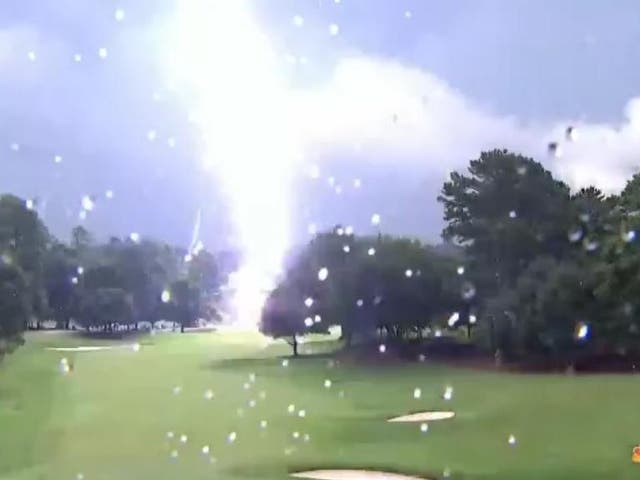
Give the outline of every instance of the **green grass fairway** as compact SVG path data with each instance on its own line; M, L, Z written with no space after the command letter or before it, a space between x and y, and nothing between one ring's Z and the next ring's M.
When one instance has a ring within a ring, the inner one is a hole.
M453 479L531 480L639 479L640 466L630 463L632 446L640 442L640 376L557 376L496 374L419 364L383 367L330 366L327 357L291 359L287 368L280 363L289 348L279 343L268 344L258 335L226 333L162 334L141 339L142 347L138 353L128 348L76 353L46 351L45 347L115 343L107 340L93 341L62 333L28 334L26 344L0 364L0 479L37 479L74 480L82 472L85 480L240 479L287 479L288 472L302 469L344 467L386 469L440 479L447 467ZM458 415L452 420L430 423L428 433L421 433L419 424L388 424L386 417L427 409L453 409ZM57 366L65 355L75 368L64 377ZM448 402L440 398L446 385L454 387L454 397ZM201 453L202 445L209 445L216 462ZM518 444L511 448L506 440L513 432ZM216 392L212 401L203 398L207 388ZM419 401L412 397L416 386L423 391ZM227 437L236 431L237 439L229 445ZM173 448L179 451L178 459L169 459ZM189 437L184 445L177 440L183 433ZM268 420L267 429L260 429L260 420ZM176 433L173 441L165 438L168 431ZM172 394L174 386L183 387L179 395ZM288 405L295 404L295 414L288 413ZM324 388L325 379L331 379L331 388Z

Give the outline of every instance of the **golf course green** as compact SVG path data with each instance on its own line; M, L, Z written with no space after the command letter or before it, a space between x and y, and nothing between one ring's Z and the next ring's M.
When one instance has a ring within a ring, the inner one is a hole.
M303 344L301 358L289 358L289 346L251 333L169 333L137 338L141 349L131 348L132 341L93 340L68 333L27 333L26 344L0 362L0 479L137 480L185 479L286 479L293 472L316 469L373 469L431 478L516 480L521 479L640 479L640 465L631 464L631 448L640 442L640 378L633 375L531 375L487 372L420 363L361 365L317 352L330 350L331 343L318 341ZM390 417L427 410L453 410L456 417L427 423L388 423ZM49 348L104 345L118 348L90 351L56 351ZM453 390L449 401L442 397L448 386ZM67 374L60 367L64 357L70 367Z

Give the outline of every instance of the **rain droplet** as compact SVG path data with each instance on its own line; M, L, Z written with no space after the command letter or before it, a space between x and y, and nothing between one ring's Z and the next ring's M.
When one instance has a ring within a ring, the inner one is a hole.
M474 298L476 294L476 289L474 285L469 282L465 282L462 287L461 295L464 300L470 300Z
M179 455L177 450L173 450L170 452L170 456L172 459L176 459L178 456Z
M98 51L98 56L102 59L106 59L108 55L108 51L107 48L103 47L101 47Z
M471 324L473 324L477 323L477 319L476 315L472 314L470 314L469 317L469 323Z
M297 27L302 27L304 24L304 19L302 16L298 15L294 15L294 16L292 20L293 25Z
M317 226L313 223L312 223L308 225L307 230L310 235L315 235L317 232Z
M451 399L453 395L453 389L451 386L447 386L443 395L443 398L446 400L451 400Z
M353 227L349 225L345 227L345 234L348 235L353 235L354 231Z
M171 299L171 292L168 290L166 289L162 291L161 296L161 301L164 303L168 303Z
M186 444L188 440L188 438L186 434L182 434L179 439L180 443Z
M516 445L517 441L515 436L512 433L508 438L508 444L512 446Z
M623 240L628 243L634 241L636 237L636 233L634 230L630 230L630 231L624 233L623 236Z
M287 367L289 364L289 360L287 359L283 359L281 363L282 367Z
M173 439L174 437L174 432L170 431L166 433L166 438L169 439Z
M321 316L317 314L314 317L314 323L320 323L321 321Z
M589 251L590 252L597 250L599 246L599 243L595 240L591 240L585 239L583 243L585 250Z
M568 234L568 238L570 242L577 242L581 239L583 234L582 229L578 228L578 229L570 231Z
M117 8L114 13L114 17L116 21L121 22L125 17L125 13L123 9L119 8Z
M422 423L420 426L420 431L424 433L428 432L428 430L429 428L427 423Z
M515 210L511 210L509 213L509 218L514 219L517 217L517 214Z
M547 147L548 152L549 156L551 156L555 158L559 158L562 157L562 150L560 146L557 142L550 142Z
M81 204L83 209L87 211L91 211L94 209L95 205L94 201L93 201L89 195L84 195L81 200Z
M250 389L250 384L245 382L243 385L243 388L246 390Z
M54 163L58 164L62 162L62 156L58 155L54 155Z
M370 247L367 252L369 256L371 256L375 255L376 252L375 248L371 247Z
M248 404L250 408L254 408L256 405L256 401L254 399L250 399L252 400L249 400Z
M308 434L304 434L303 439L304 442L309 442L310 440L310 435Z
M349 245L345 245L343 246L343 250L345 253L349 253L350 251L350 247Z
M147 139L150 141L154 141L157 137L157 132L154 130L149 130L147 133Z
M404 12L404 14L405 18L410 19L412 18L412 12L408 10Z
M578 137L578 133L576 128L572 126L568 126L565 131L565 137L567 141L572 142L576 141Z
M327 379L326 378L324 382L324 386L325 388L329 388L333 385L332 384L331 380Z
M73 56L73 58L74 62L78 63L82 62L82 55L79 53L75 53Z
M358 307L362 307L364 303L362 299L358 299L356 302L356 304Z
M579 322L576 326L575 334L576 338L580 340L584 340L588 338L589 332L589 327L586 323L582 322Z
M17 152L20 150L20 145L17 143L11 143L10 148L12 151Z
M421 396L421 389L419 388L415 388L413 392L413 395L414 399L419 399Z
M304 418L306 415L306 411L303 409L298 412L298 416L301 418Z
M28 59L33 62L36 60L36 55L34 51L29 51L27 55Z
M132 232L129 236L130 240L134 242L135 243L139 243L140 241L140 234L136 232Z
M256 379L256 377L255 373L250 373L249 376L249 380L251 383L255 383Z
M457 269L457 274L459 275L463 275L465 271L465 270L464 266L459 266Z
M25 207L29 210L33 210L35 207L35 203L33 199L27 199L25 202Z
M325 266L318 271L318 279L321 281L327 280L329 272L327 268Z
M411 278L413 275L413 271L411 269L407 269L405 272L405 275L407 278Z
M234 443L237 438L237 434L236 432L232 432L228 434L227 438L227 442L230 443Z
M357 179L354 179L353 184L354 188L360 188L362 184L361 180L359 178L355 178Z
M292 433L292 436L294 439L298 439L300 435L298 431L296 431Z
M175 386L172 391L173 391L173 394L176 395L180 394L182 389L180 386Z
M208 445L204 445L201 450L202 454L207 455L208 455L210 451L210 447Z
M210 400L214 398L214 393L211 389L207 389L204 394L204 398L207 400Z
M372 215L371 220L371 224L375 226L379 225L381 221L381 218L379 214L376 213Z
M261 420L260 423L260 428L262 429L266 429L268 424L267 420Z
M386 351L386 345L384 344L380 344L378 348L378 349L380 353L385 353Z
M307 297L304 302L305 306L308 308L309 308L313 305L314 301L312 297Z
M175 148L176 144L176 142L175 138L171 137L170 136L167 140L167 145L171 148Z
M314 321L313 320L311 317L306 317L304 321L304 323L306 327L310 327L313 326Z
M339 31L339 27L337 24L333 23L329 25L329 33L331 36L335 36L338 35Z
M294 404L290 404L287 408L288 413L292 414L293 413L295 412L295 406Z
M139 352L141 348L141 344L136 342L131 345L131 350L134 352Z

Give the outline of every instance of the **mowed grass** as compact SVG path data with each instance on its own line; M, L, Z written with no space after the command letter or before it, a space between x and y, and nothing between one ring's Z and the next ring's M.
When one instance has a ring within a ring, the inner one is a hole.
M299 469L351 467L391 470L440 479L448 467L452 479L640 479L640 465L631 464L631 448L640 441L640 378L636 376L585 376L496 374L421 364L378 366L330 365L329 358L317 356L290 360L287 368L280 364L289 347L279 343L268 344L259 335L231 333L165 334L141 338L142 347L139 353L125 347L107 351L66 353L47 351L45 347L99 344L114 345L113 341L93 341L62 333L28 334L26 344L0 364L0 479L74 479L81 472L86 480L129 479L287 479L288 473ZM453 409L458 415L452 420L430 423L428 433L421 433L419 424L387 424L388 416L429 409ZM65 355L75 367L67 377L58 372L59 360ZM447 384L455 390L450 402L441 398ZM511 448L506 441L510 433L517 437L517 445ZM216 463L200 452L208 444ZM215 391L215 398L208 401L203 397L207 388ZM421 399L412 398L415 387L422 389ZM175 448L180 455L171 461L169 453ZM236 431L236 441L230 444L226 438ZM177 440L183 433L189 437L184 445ZM168 431L176 433L173 441L165 438ZM290 404L296 405L294 416L287 411ZM174 386L182 387L180 394L173 395ZM261 419L268 422L266 430L260 428ZM330 389L323 386L326 379L332 380ZM304 348L321 349L319 343Z

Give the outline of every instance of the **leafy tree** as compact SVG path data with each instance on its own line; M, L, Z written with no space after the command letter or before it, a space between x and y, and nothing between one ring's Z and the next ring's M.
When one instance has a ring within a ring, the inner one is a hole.
M0 358L6 353L10 352L14 347L22 343L22 338L21 333L24 329L30 317L30 307L26 278L19 268L13 265L8 265L0 260Z
M534 160L502 150L495 150L481 153L480 158L470 162L467 175L455 172L451 174L450 181L446 182L438 199L445 206L444 218L447 223L442 236L464 246L470 260L477 271L482 271L480 283L483 296L497 291L503 286L512 286L520 274L534 258L543 253L559 258L568 250L567 227L570 216L569 189L564 183L553 179L550 173Z
M71 249L63 244L56 243L48 250L45 258L44 271L45 285L48 303L51 313L59 328L69 329L71 320L77 313L78 303L79 299L78 288L73 282L74 277L77 281L79 275L77 269L74 253Z
M106 332L111 332L116 325L125 325L131 323L132 307L130 297L125 290L118 288L107 288L109 287L86 291L81 303L80 324L89 331L102 330Z

